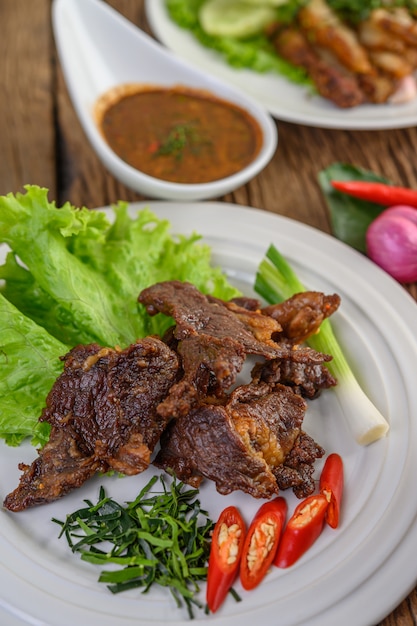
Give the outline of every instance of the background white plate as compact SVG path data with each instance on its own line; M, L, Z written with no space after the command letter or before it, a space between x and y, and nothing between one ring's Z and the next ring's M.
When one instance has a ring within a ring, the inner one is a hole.
M212 248L214 264L222 266L229 276L247 295L251 296L255 270L271 241L285 254L308 287L342 295L342 306L332 319L339 338L360 381L391 424L389 436L365 448L356 444L347 429L335 394L330 390L311 403L303 426L329 452L339 452L344 459L346 475L345 499L341 527L335 531L327 527L311 550L293 567L284 571L274 568L259 588L246 594L237 583L236 588L244 600L238 604L230 597L215 616L198 615L194 623L211 623L222 626L251 626L255 623L268 623L283 626L353 626L371 626L388 614L417 583L417 561L409 556L417 550L417 534L414 527L417 515L417 499L410 496L415 488L417 431L416 426L417 390L414 373L417 355L417 309L414 301L403 288L363 256L333 238L300 223L267 212L223 203L182 204L157 202L130 205L133 212L147 205L159 216L170 220L175 233L201 232ZM151 468L140 476L120 479L96 477L60 501L16 514L0 510L0 608L6 616L0 623L8 624L8 612L15 623L56 626L73 626L77 623L90 626L128 626L174 624L184 626L189 623L187 615L179 610L166 590L155 590L145 597L134 591L114 596L97 581L99 569L71 554L64 539L57 540L59 529L50 518L62 518L83 504L84 497L96 500L100 483L119 501L131 500L155 472ZM0 444L0 500L19 482L18 461L31 462L36 452L28 444L13 449ZM261 503L242 493L219 496L211 483L204 483L200 494L202 503L214 519L226 505L237 504L248 522ZM285 493L291 511L298 501L291 493Z
M170 19L165 8L165 0L146 0L146 10L149 23L156 37L178 55L187 59L198 67L207 71L239 87L255 98L275 117L285 121L326 128L368 130L402 128L413 126L417 123L417 99L405 104L397 105L384 104L380 105L363 105L347 110L338 108L328 101L318 96L314 96L307 88L292 83L277 74L259 74L249 70L237 69L228 66L218 53L201 45L191 33L181 28Z

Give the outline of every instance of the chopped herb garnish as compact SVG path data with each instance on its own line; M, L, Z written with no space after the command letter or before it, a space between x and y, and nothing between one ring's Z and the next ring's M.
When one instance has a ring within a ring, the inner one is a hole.
M82 560L99 565L116 564L122 568L101 571L98 581L106 583L110 591L116 593L135 588L142 588L145 594L154 584L169 588L179 608L186 605L190 619L194 617L192 607L205 608L195 597L199 590L199 582L207 579L207 564L213 523L207 512L201 509L197 489L185 488L184 484L172 478L169 485L163 477L159 478L163 490L151 491L159 477L154 476L134 500L123 506L106 495L104 488L100 488L99 501L95 504L85 499L86 506L68 515L65 522L52 519L61 526L60 536L65 536L72 551L80 554Z
M191 123L179 124L173 127L166 139L159 147L155 153L155 156L168 155L173 155L178 160L182 159L184 150L188 146L191 151L196 152L200 144L207 144L208 142L201 137L197 131L195 124Z

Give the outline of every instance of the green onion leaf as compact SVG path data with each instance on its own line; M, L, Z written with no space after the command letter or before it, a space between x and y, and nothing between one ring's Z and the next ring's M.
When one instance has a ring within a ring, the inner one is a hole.
M311 347L320 352L331 355L333 359L327 365L339 383L332 390L337 394L342 412L355 439L360 445L367 445L379 439L387 433L389 427L387 422L365 393L359 384L335 336L330 322L328 318L321 324L319 332L309 338L307 342ZM256 292L270 304L281 302L295 294L306 290L291 267L275 246L271 245L268 249L265 257L258 266L254 288Z

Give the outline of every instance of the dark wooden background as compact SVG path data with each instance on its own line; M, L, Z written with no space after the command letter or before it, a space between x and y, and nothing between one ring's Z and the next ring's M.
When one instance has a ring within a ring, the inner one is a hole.
M121 199L131 201L147 199L123 186L105 170L86 140L68 96L56 53L51 24L51 0L0 0L0 195L21 191L24 184L36 184L50 189L49 198L60 204L68 200L77 206L98 207L107 205ZM246 185L218 200L254 207L293 218L326 232L330 231L328 215L317 181L317 172L335 161L349 162L383 174L398 184L417 188L417 128L380 131L350 131L321 129L279 122L279 146L273 159L264 171ZM415 626L417 622L417 589L410 594L379 626ZM110 0L109 4L149 33L143 0ZM417 300L417 290L414 284L405 286Z

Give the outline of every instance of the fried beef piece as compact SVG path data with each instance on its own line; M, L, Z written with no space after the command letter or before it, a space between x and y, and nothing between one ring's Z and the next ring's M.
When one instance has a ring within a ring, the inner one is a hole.
M144 304L149 314L154 315L159 312L173 318L176 322L175 337L179 340L184 340L191 336L202 335L209 335L222 340L231 336L242 346L246 353L267 356L275 356L278 347L275 342L271 340L272 333L280 330L279 323L271 319L264 319L258 311L248 310L232 301L226 302L216 298L202 294L195 286L189 283L175 280L158 283L142 291L138 301Z
M274 335L274 339L293 343L293 352L288 358L271 360L263 364L257 364L253 370L252 375L255 381L264 381L271 385L281 383L289 386L297 393L309 399L317 397L323 389L334 386L338 383L324 364L333 358L329 355L322 354L299 344L313 334L317 332L322 322L336 311L340 304L340 298L337 294L327 295L320 292L308 291L299 293L279 304L267 306L262 309L262 313L271 316L279 322L283 330L280 336Z
M314 465L315 460L322 457L325 453L324 449L320 446L308 435L301 430L300 433L282 465L280 465L274 469L274 474L279 488L283 490L292 487L294 494L299 498L304 498L313 493L315 489L315 484L313 479Z
M152 452L167 422L156 412L157 405L161 402L176 379L178 368L178 357L169 347L157 338L149 337L130 346L123 351L103 348L95 344L74 347L64 358L64 371L55 383L46 400L46 407L39 419L52 425L50 438L31 466L22 464L18 467L23 471L18 487L5 498L4 506L12 511L20 511L31 506L55 500L81 485L98 471L105 472L112 469L130 475L139 473L148 467Z
M305 291L294 295L282 303L267 306L262 309L262 313L271 317L278 321L282 328L282 335L295 343L301 343L306 340L309 336L317 332L322 322L336 311L340 304L340 296L336 294L330 295L326 295L320 292L310 291Z
M314 460L322 455L322 450L301 428L307 404L301 395L313 397L314 391L331 384L319 367L330 357L294 343L338 307L338 297L319 294L300 294L289 302L261 310L258 300L242 298L227 302L202 294L191 284L172 281L154 285L141 293L139 299L151 315L161 312L172 317L175 322L162 341L155 337L148 337L122 350L101 347L95 344L74 347L64 358L64 370L49 393L40 420L51 424L51 437L32 464L19 466L23 473L17 488L5 498L4 506L13 511L55 500L82 484L97 472L112 470L134 475L148 468L155 445L160 441L161 447L154 462L160 468L172 471L182 480L198 487L204 476L214 481L219 492L225 494L238 489L260 498L268 498L282 489L292 487L299 497L311 491ZM252 383L230 390L248 354L264 357L254 369Z
M260 304L259 299L242 296L241 297L237 297L233 298L230 302L232 302L237 305L248 310L254 311L258 311L260 308Z
M138 299L146 308L150 316L160 312L173 318L176 324L169 332L169 345L176 345L176 349L181 358L183 376L180 382L172 387L168 397L158 408L159 413L167 418L185 415L209 395L222 401L226 392L235 381L243 366L247 354L259 355L269 359L283 357L291 352L289 346L279 346L270 336L281 331L281 326L276 320L263 314L258 310L245 309L234 302L225 302L202 294L191 284L178 281L168 281L156 284L142 291Z
M324 363L332 360L330 356L315 352L307 348L297 346L296 354L298 360L281 360L277 359L263 363L257 363L252 371L253 382L267 382L272 388L277 384L283 384L289 386L296 393L306 398L311 399L318 397L323 389L327 389L336 385L337 381L332 375ZM305 355L305 360L301 357Z
M161 447L153 464L162 469L174 472L179 479L198 488L204 477L214 480L218 493L227 494L235 490L241 490L256 498L268 498L277 493L279 488L276 475L281 476L282 469L296 442L300 440L301 427L306 408L306 402L285 386L276 385L272 394L267 384L251 384L238 387L232 392L226 405L202 405L192 410L190 414L171 422L161 438ZM284 488L295 486L299 493L310 490L314 459L322 455L321 447L316 446L316 456L310 452L309 458L302 446L297 446L302 452L298 465L295 452L292 456ZM311 466L311 471L307 471L307 466Z

